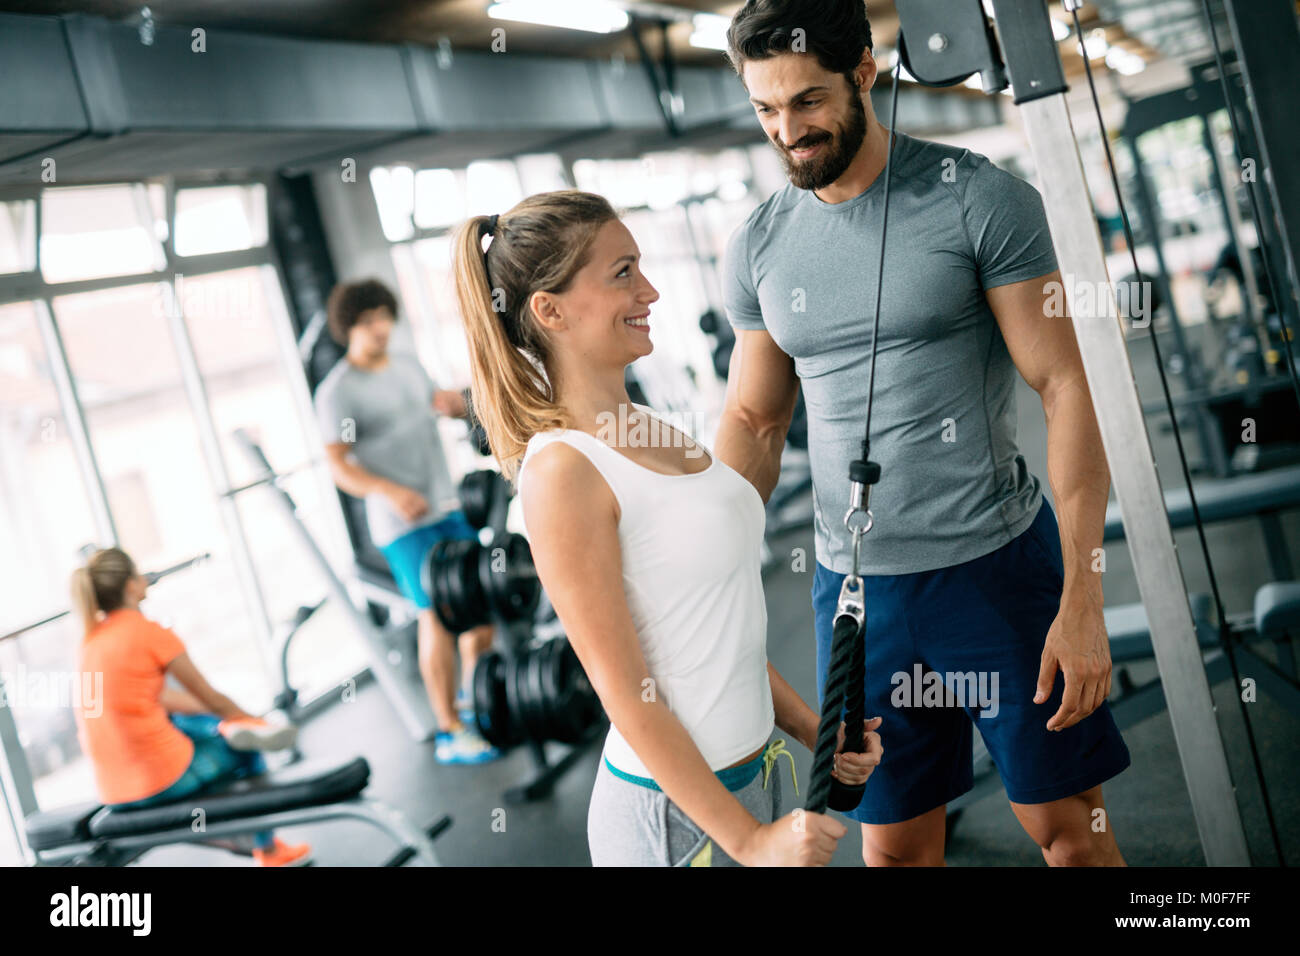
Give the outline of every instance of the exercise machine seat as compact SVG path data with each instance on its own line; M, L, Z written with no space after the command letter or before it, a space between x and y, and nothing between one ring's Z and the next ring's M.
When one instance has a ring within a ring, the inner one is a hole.
M336 803L361 794L369 781L370 767L362 756L344 761L328 760L305 761L258 776L241 779L181 800L142 809L129 810L115 809L97 804L83 804L36 813L26 818L25 827L29 846L35 850L46 850L76 842L158 832L192 825L195 810L200 808L209 822L238 819L304 807Z
M25 830L27 843L30 848L37 851L47 850L73 843L84 842L90 838L88 827L90 819L102 808L101 804L92 802L79 804L31 814L25 819Z
M1270 582L1259 588L1255 595L1254 612L1256 631L1262 638L1276 638L1291 634L1300 635L1300 582Z
M304 807L333 803L358 795L368 783L370 768L365 758L358 757L348 761L306 761L255 777L244 778L172 803L136 810L103 809L90 820L89 829L92 837L103 838L153 832L190 826L195 818L194 811L200 808L209 822L237 819Z
M1141 603L1134 603L1104 609L1104 616L1110 644L1112 662L1120 662L1150 658L1154 653L1150 637L1149 623L1145 608ZM1210 595L1203 593L1194 593L1189 596L1189 606L1197 632L1198 642L1204 650L1218 645L1217 629L1214 624L1213 605Z

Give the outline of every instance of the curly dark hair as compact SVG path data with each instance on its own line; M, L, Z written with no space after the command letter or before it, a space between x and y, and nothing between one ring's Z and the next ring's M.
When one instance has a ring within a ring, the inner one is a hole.
M340 283L331 291L327 305L328 327L332 338L343 347L348 345L350 329L356 324L361 313L375 308L386 307L396 320L398 316L398 302L392 291L379 280L374 278L348 283Z
M861 61L864 52L872 49L872 37L864 0L749 0L733 18L727 32L727 55L734 69L743 77L745 61L765 59L793 52L805 52L814 56L825 70L850 77Z

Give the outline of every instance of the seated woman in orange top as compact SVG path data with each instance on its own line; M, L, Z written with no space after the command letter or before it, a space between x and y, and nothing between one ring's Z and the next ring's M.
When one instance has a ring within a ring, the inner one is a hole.
M92 763L100 800L117 808L134 809L180 800L217 784L265 772L265 763L257 751L281 749L292 745L297 729L287 725L273 725L244 711L208 683L190 659L180 638L172 631L146 618L138 609L149 585L125 551L110 547L93 553L86 565L73 572L71 584L73 606L83 620L86 635L81 649L81 672L102 675L103 700L79 705L76 715L81 745ZM309 845L288 846L268 831L255 834L253 857L262 866L303 865L310 857ZM186 690L166 686L165 675L170 673Z

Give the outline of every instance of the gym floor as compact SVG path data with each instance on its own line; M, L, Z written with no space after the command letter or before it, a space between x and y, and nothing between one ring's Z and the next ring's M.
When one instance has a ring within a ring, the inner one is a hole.
M373 770L368 794L407 813L416 824L426 826L446 812L454 823L434 844L444 865L589 865L585 814L599 758L599 745L589 749L557 784L551 796L528 806L506 806L502 794L532 774L532 758L521 748L494 763L475 768L441 767L434 761L432 744L413 745L373 681L361 687L354 703L333 706L302 726L301 746L306 757L365 755ZM1186 866L1204 863L1167 712L1161 712L1124 732L1133 766L1105 786L1106 802L1119 845L1129 864L1137 866ZM1300 849L1300 776L1291 769L1300 764L1300 720L1263 693L1249 708L1286 857L1295 863ZM769 656L783 675L810 700L816 699L809 572L794 573L787 564L774 567L765 578L769 615ZM949 866L1044 865L1039 850L1020 828L1001 792L967 807L946 850ZM1253 858L1260 866L1276 863L1248 742L1230 680L1212 688ZM1229 614L1248 609L1266 571L1264 546L1256 522L1248 520L1208 526L1206 534ZM370 828L347 821L283 831L286 838L312 842L319 865L377 865L394 849ZM1046 432L1038 396L1019 383L1020 443L1032 471L1046 484ZM251 861L204 847L167 847L144 856L142 865L251 865ZM1139 600L1125 547L1107 547L1106 599L1109 606ZM1209 590L1194 530L1176 535L1189 590ZM1152 424L1158 468L1167 489L1182 486L1173 438ZM1139 388L1148 402L1160 396L1148 341L1132 348ZM834 865L861 865L860 828L852 827L834 857ZM772 546L780 553L801 546L813 554L812 528L792 532ZM1291 513L1283 521L1294 561L1300 561L1300 515ZM810 755L792 743L802 792L806 786ZM1154 662L1130 668L1137 683L1155 675ZM787 810L799 804L787 785Z

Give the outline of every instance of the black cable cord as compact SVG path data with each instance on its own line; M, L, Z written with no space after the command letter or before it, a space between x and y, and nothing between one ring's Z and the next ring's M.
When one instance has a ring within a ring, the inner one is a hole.
M868 385L868 395L865 430L861 460L869 461L870 429L874 395L874 384L883 283L883 270L885 258L885 243L887 232L888 208L890 190L893 146L895 138L897 95L901 74L902 56L896 52L896 61L893 77L884 181L884 189L880 246Z
M1230 632L1196 497L1158 340L1153 330L1151 338L1166 406L1172 425L1182 472L1216 608L1220 641L1230 665L1235 689L1241 687L1240 678ZM1101 110L1089 59L1083 44L1083 35L1077 9L1071 11L1089 88L1101 134L1101 138L1113 187L1115 192L1134 273L1140 277L1132 232ZM1275 848L1281 865L1286 866L1249 714L1239 693L1233 692L1239 704Z
M1243 143L1237 121L1227 77L1225 63L1215 27L1209 0L1202 0L1207 27L1213 44L1217 69L1224 96L1226 110L1232 134L1236 155L1239 159L1244 157ZM1285 317L1285 311L1267 254L1261 256L1264 273L1281 328L1283 341L1292 385L1300 407L1300 382L1292 349L1292 334ZM1264 231L1262 227L1262 218L1254 188L1255 182L1246 182L1246 190L1250 203L1252 219L1260 249L1264 252ZM1232 202L1236 197L1228 197Z

